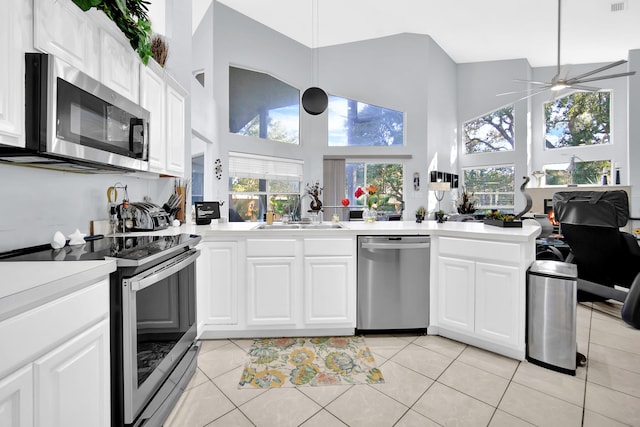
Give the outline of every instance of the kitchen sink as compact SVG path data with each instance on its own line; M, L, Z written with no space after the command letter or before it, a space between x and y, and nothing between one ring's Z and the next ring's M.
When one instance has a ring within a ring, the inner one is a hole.
M341 224L335 223L322 223L318 224L308 223L294 223L292 224L261 224L253 228L255 230L310 230L333 229L340 229L344 228Z

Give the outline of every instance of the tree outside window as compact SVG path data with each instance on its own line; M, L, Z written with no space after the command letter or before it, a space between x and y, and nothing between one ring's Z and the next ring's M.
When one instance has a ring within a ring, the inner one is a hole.
M300 181L269 179L246 178L233 177L229 179L229 197L230 209L244 221L258 221L270 207L274 211L274 220L280 220L283 214L292 214L299 220L300 186Z
M611 92L576 92L544 105L546 130L545 141L545 147L551 149L567 147L606 144L610 144L610 125L611 121L610 110Z
M466 122L463 126L463 140L465 147L465 153L469 154L485 152L490 152L509 151L514 150L514 123L513 104L490 113L477 119Z
M404 116L402 112L376 106L345 98L330 95L328 110L328 146L404 146Z
M474 194L477 201L476 205L477 209L483 209L500 210L504 212L513 211L514 207L514 191L515 187L513 166L498 166L494 167L488 167L468 169L464 169L463 173L464 179L464 185L467 191Z
M603 173L608 175L609 180L611 177L611 160L599 160L597 161L575 161L573 171L570 170L569 163L557 164L550 164L544 165L545 181L545 185L566 185L570 184L585 185L600 185Z
M377 210L392 213L400 213L403 205L403 165L400 163L371 163L359 162L357 163L346 163L345 167L346 171L346 186L347 198L349 198L351 207L363 207L363 200L355 198L354 193L358 187L365 188L366 186L373 185L378 189L378 197Z

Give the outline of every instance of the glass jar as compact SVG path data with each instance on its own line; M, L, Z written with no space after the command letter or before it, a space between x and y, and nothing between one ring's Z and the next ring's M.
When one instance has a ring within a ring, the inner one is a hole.
M365 207L363 210L363 216L362 214L363 221L368 222L375 222L377 219L377 211L373 208L369 208Z

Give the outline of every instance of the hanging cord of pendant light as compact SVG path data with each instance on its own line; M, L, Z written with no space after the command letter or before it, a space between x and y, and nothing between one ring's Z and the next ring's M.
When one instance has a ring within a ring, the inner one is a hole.
M312 23L311 27L312 31L312 80L313 86L305 90L302 96L302 104L305 111L312 115L318 115L323 113L326 109L328 105L328 97L325 91L319 87L317 87L319 78L319 63L318 59L319 51L319 0L312 0Z

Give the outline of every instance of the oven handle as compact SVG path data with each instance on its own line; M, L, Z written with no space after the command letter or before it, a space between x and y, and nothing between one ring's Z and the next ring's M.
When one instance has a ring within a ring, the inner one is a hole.
M200 251L194 249L164 263L157 266L149 271L128 279L124 279L123 282L124 286L129 286L132 291L139 291L160 281L176 273L195 261L200 255Z

